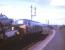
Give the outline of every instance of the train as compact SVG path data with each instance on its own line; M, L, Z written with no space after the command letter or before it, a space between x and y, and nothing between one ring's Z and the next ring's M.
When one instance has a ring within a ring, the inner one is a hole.
M0 16L0 21L3 25L7 26L12 25L13 19L8 18L7 16L1 13Z
M22 23L17 24L19 23L17 23L13 25L7 26L6 25L4 30L4 28L2 29L1 29L0 33L1 31L0 38L0 49L3 50L10 50L11 49L13 50L16 49L14 50L19 49L17 50L21 49L30 44L33 42L35 42L39 41L42 36L43 36L43 40L47 35L44 35L42 34L43 30L43 25L41 23L29 20L25 19L21 20L24 22ZM0 25L3 26L4 26L2 23ZM30 24L30 22L31 22L31 23ZM12 48L12 46L13 46L13 47ZM5 48L4 49L4 47L5 47Z
M5 26L5 29L3 29L4 35L5 35L5 39L9 38L10 35L10 39L12 37L20 34L22 36L27 34L31 34L41 32L43 31L43 27L41 23L33 21L26 19L20 19L24 22L22 23L9 26ZM2 22L0 25L4 26L3 25ZM30 22L31 22L31 23L30 24ZM2 31L1 30L1 32L2 32ZM12 33L11 34L11 32L12 32Z

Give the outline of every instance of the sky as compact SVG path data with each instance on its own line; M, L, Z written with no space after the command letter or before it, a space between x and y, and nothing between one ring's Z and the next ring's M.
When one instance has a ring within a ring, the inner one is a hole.
M17 19L31 19L31 5L33 5L33 7L36 7L36 15L35 17L34 15L32 20L39 21L39 22L47 24L49 20L50 25L51 24L60 24L60 25L65 23L64 20L65 22L64 18L65 19L64 15L65 16L64 12L65 14L65 2L64 4L65 0L0 0L0 13L2 13L6 15L10 18Z

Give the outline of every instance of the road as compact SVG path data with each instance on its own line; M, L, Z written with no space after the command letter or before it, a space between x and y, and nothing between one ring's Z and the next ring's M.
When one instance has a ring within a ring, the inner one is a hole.
M64 37L65 33L63 33L58 30L56 30L56 33L54 37L48 45L44 48L42 49L45 50L65 50L65 40L64 38L65 36Z
M24 50L65 50L65 47L64 46L65 46L65 39L64 39L64 34L62 33L59 30L54 30L53 33L49 34L49 36L47 38L45 38L45 40L41 40L41 41L39 41L32 46L29 47L29 48L24 49ZM2 48L2 50L8 49L7 50L21 50L21 49L23 50L22 48L23 46L28 45L29 42L30 40L25 39L23 42L22 40L15 40L13 44L10 44L10 46L7 46L7 48L6 47ZM34 39L37 38L38 36L37 37L34 37ZM28 43L26 43L26 40ZM27 38L29 39L30 37ZM42 37L41 39L44 38ZM26 44L25 43L26 43Z
M54 38L55 34L55 30L51 30L53 31L49 32L49 34L44 40L40 41L39 41L35 44L32 46L26 49L29 50L43 50L43 47L44 49L53 38Z

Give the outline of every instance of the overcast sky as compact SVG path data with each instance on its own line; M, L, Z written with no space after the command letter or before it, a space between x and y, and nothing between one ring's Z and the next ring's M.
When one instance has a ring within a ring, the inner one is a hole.
M23 19L23 18L27 19L31 19L31 15L30 11L31 11L30 7L32 4L34 8L36 5L37 10L35 11L37 12L35 17L33 17L33 20L39 21L43 23L47 23L48 19L49 20L53 22L49 22L54 24L54 21L56 25L56 21L58 21L57 23L61 24L62 23L64 23L65 15L65 2L64 4L65 0L0 0L0 13L2 13L6 15L10 18L17 19ZM60 22L59 21L59 20L63 22L58 23ZM51 20L51 19L52 19L53 20Z

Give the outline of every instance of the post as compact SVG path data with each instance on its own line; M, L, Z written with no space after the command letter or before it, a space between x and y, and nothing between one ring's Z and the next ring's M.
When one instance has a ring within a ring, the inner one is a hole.
M31 27L32 16L32 4L31 7L31 20L29 22Z
M30 26L32 23L31 22L33 18L33 16L36 16L36 7L33 7L33 5L31 5L31 17Z

